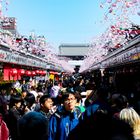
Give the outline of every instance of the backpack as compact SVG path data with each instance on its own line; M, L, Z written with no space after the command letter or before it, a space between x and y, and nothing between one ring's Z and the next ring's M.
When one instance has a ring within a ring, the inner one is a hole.
M7 125L3 119L2 115L0 113L0 140L9 140L9 130L7 126Z

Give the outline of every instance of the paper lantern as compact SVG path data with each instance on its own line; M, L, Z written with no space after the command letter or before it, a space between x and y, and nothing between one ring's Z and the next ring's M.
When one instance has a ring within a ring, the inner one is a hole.
M40 74L40 71L38 70L34 71L37 73L35 74Z
M40 69L39 74L42 75L42 70L41 71Z
M27 76L31 76L31 71L28 70L25 72Z
M58 75L58 72L54 72L55 75Z
M17 69L13 68L12 70L11 68L10 74L13 76L17 75L18 71L17 73Z
M25 74L25 70L24 69L20 69L19 72L20 75L24 75Z
M35 76L36 74L35 70L34 72L33 70L31 73L32 76Z
M55 72L51 71L50 71L49 74L53 74L54 76Z
M46 71L43 70L42 73L42 75L46 75Z

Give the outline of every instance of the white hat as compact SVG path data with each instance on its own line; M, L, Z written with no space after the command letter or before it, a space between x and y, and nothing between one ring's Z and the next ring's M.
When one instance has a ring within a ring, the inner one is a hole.
M81 96L86 96L87 94L87 92L81 92L81 94L80 92Z

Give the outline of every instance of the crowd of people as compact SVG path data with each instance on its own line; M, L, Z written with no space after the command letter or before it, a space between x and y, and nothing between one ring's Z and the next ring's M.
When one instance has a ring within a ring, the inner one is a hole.
M0 139L3 140L66 140L83 140L88 139L101 140L105 139L110 140L140 140L140 114L139 107L140 109L139 101L140 99L138 95L133 98L133 105L131 100L126 95L119 92L111 86L104 83L98 82L92 77L88 77L81 75L75 76L68 76L64 77L63 81L55 81L49 80L42 82L40 82L36 85L28 85L25 80L21 85L21 92L20 94L14 86L2 88L0 94L0 112L4 127L0 127ZM138 89L136 94L140 94ZM8 94L8 88L10 92Z

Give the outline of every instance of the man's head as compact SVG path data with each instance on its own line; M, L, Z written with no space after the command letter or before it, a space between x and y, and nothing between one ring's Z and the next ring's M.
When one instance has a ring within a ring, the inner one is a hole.
M47 135L48 129L47 131L48 126L47 121L44 115L38 112L33 111L31 112L30 112L26 114L20 119L18 123L19 137L20 140L47 140L48 138L48 133Z
M75 95L77 94L70 92L65 91L67 92L62 93L62 102L64 106L67 111L73 111L74 110L76 105L77 105L77 99Z
M46 113L47 110L47 112L51 109L53 105L53 101L51 97L48 95L45 95L41 96L40 100L39 100L42 111L43 109Z

